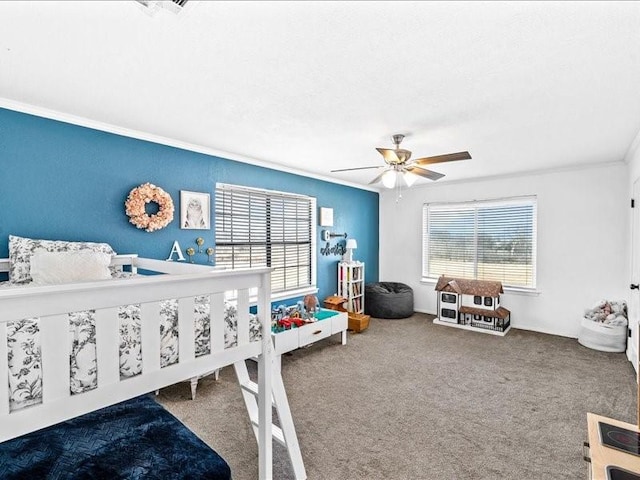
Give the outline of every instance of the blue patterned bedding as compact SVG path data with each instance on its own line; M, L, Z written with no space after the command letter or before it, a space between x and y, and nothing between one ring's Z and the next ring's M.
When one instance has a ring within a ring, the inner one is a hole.
M0 444L0 478L7 480L39 479L44 480L116 479L175 480L231 480L230 467L221 457L161 406L146 395L126 401L17 438Z
M40 345L40 318L31 318L7 323L10 399L11 412L42 402L42 372ZM70 365L71 394L78 394L97 387L95 323L95 309L69 313ZM120 337L120 377L127 378L140 374L142 370L140 304L120 306L118 310ZM161 368L174 364L179 361L178 340L178 300L170 299L161 302ZM211 346L210 311L210 296L197 296L194 303L195 355L200 356L210 353ZM237 344L237 310L233 304L225 303L225 349ZM261 339L261 326L256 316L250 315L250 341ZM0 286L11 288L8 282Z

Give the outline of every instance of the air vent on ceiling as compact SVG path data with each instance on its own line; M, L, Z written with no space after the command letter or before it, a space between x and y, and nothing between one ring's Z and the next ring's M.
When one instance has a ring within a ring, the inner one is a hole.
M180 13L189 0L134 0L138 3L144 7L146 12L152 15L161 8L169 11L175 14Z

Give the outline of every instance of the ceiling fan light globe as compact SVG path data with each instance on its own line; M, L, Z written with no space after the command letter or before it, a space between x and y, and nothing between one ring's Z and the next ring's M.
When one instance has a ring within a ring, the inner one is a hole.
M402 176L404 181L407 186L407 187L411 187L416 181L419 177L419 176L407 171L405 171Z
M382 178L382 182L385 187L390 189L394 188L394 187L396 183L396 175L397 177L395 170L389 170L383 174Z

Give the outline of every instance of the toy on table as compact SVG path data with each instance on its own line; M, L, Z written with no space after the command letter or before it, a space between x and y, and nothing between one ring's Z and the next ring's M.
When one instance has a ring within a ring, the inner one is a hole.
M280 305L272 310L272 331L276 333L293 328L297 328L316 320L312 317L308 319L308 314L303 301L299 301L296 305L288 306Z
M300 318L292 317L285 317L277 322L277 326L283 329L290 329L295 327L299 327L303 326L306 322Z
M282 329L279 324L280 320L288 316L287 311L287 307L282 304L271 310L271 325L272 331L281 331Z
M309 294L305 296L303 300L304 306L304 310L308 319L315 320L314 315L320 310L318 298L314 295Z
M279 305L272 310L272 331L279 332L293 328L297 328L309 323L318 321L316 314L321 311L318 298L314 295L306 295L303 299L299 301L294 305L289 306Z
M304 313L304 304L303 300L299 300L296 304L296 309L300 314L302 317Z

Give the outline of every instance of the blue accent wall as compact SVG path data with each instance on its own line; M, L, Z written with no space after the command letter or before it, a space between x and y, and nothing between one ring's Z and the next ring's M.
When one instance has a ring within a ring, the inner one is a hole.
M214 246L214 192L216 182L221 182L302 194L316 197L318 207L334 208L334 232L346 232L358 241L358 248L354 253L354 259L366 262L366 282L378 281L379 217L379 197L377 193L163 145L131 138L0 108L0 257L8 257L8 235L59 240L107 242L119 253L137 253L142 256L160 259L167 259L174 240L178 240L183 250L195 244L195 237L204 236L207 246ZM173 222L162 230L148 233L130 224L124 210L124 203L130 190L145 182L151 182L161 187L171 195L176 209ZM212 207L211 230L180 230L179 225L180 190L211 193ZM325 245L320 238L323 227L317 226L317 275L320 300L337 292L337 256L322 256L319 250ZM300 159L304 164L304 152L300 152ZM331 245L344 240L332 239Z

